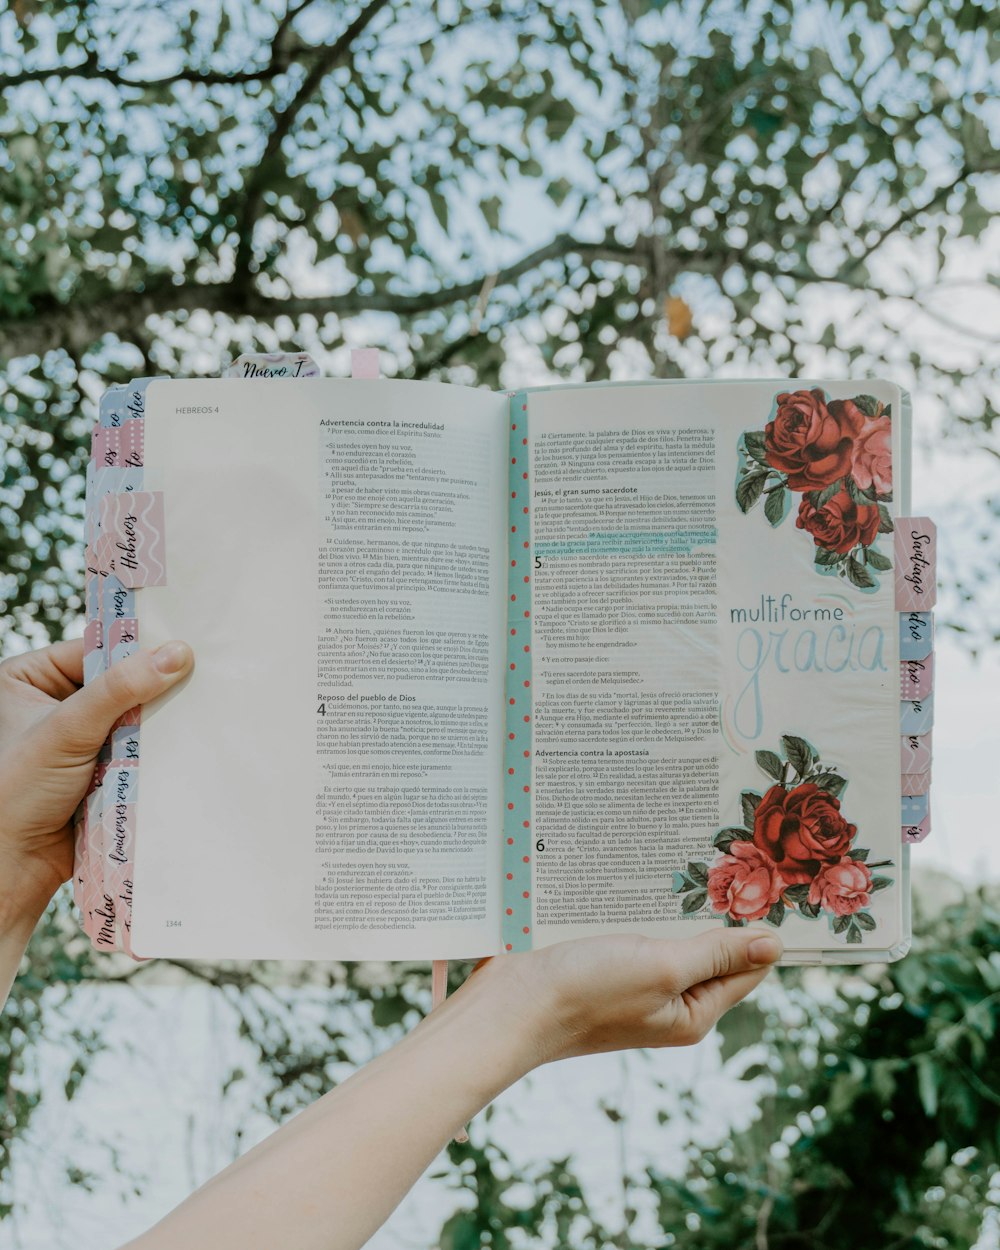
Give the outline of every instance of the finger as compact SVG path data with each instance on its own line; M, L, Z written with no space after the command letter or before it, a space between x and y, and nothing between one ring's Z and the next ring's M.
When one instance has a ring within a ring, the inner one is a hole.
M27 684L53 698L64 699L83 683L83 639L55 643L47 647L10 658L4 664L4 671L16 681Z
M116 720L126 712L164 693L185 676L193 666L193 655L186 643L168 642L152 651L142 651L114 665L90 683L69 696L35 728L35 744L53 764L77 763L92 758L101 747Z
M677 990L684 990L699 983L729 976L772 965L782 954L781 940L774 934L752 929L721 928L674 943L671 955L672 970L677 982Z
M773 964L700 983L694 986L683 995L690 1011L694 1033L704 1035L722 1015L739 1002L767 977Z

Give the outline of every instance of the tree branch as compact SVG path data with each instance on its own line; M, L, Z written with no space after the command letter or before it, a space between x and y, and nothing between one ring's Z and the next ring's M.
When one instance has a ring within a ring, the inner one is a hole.
M273 123L262 154L243 192L243 204L238 228L239 238L235 263L235 276L241 290L245 291L249 285L253 243L252 234L264 189L271 174L270 161L277 153L300 111L311 98L322 81L345 57L352 44L390 0L370 0L333 44L329 45L310 68L298 89L285 107L273 115Z
M366 295L356 291L320 296L279 298L241 290L235 279L227 283L174 285L170 280L152 284L145 290L101 294L88 301L61 303L50 298L35 300L36 314L29 319L0 320L0 359L39 354L57 344L84 350L106 333L117 333L128 338L134 328L151 316L196 309L238 317L244 315L265 321L279 315L298 316L310 314L320 317L330 313L343 317L374 310L412 316L479 297L484 279L482 274L467 282L418 293L383 291ZM608 260L618 263L637 263L634 251L609 239L599 243L583 243L563 234L496 273L496 286L509 285L546 262L576 256L585 261Z

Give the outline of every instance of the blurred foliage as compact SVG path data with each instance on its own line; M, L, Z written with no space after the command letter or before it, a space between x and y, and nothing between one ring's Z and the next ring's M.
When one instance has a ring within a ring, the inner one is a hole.
M83 444L103 386L136 375L218 373L221 359L245 349L308 348L327 369L344 368L344 343L380 345L387 373L495 385L559 376L891 375L939 413L980 481L998 459L994 399L1000 272L985 238L996 193L998 11L992 0L893 0L853 4L619 0L379 0L342 4L327 0L207 0L202 4L124 0L17 1L0 13L0 442L0 618L33 637L59 632L80 614ZM985 485L961 526L967 549L952 559L952 621L976 647L996 632L983 601L997 562L990 527L1000 492Z
M686 1172L671 1176L652 1168L621 1175L626 1223L616 1228L590 1199L570 1157L523 1167L490 1138L491 1107L475 1119L469 1144L450 1143L445 1169L430 1173L462 1195L434 1243L442 1250L545 1248L549 1250L760 1250L788 1246L817 1250L852 1250L877 1244L897 1250L972 1250L984 1226L997 1228L1000 1199L1000 893L984 887L965 893L948 886L951 901L917 913L913 950L899 963L855 969L783 969L756 999L733 1010L720 1024L722 1056L731 1077L753 1081L760 1098L758 1115L748 1127L706 1147L704 1133L686 1147ZM310 965L296 989L279 984L268 964L208 966L180 962L177 975L213 985L247 1054L230 1072L219 1095L224 1101L249 1072L262 1076L259 1109L279 1123L414 1026L430 1004L427 965ZM26 967L0 1020L0 1073L8 1090L0 1140L0 1217L29 1203L9 1188L11 1150L31 1147L25 1128L42 1090L29 1056L42 1037L59 1036L68 1097L78 1088L98 1044L99 1021L87 1035L57 1027L68 995L89 993L77 984L95 975L96 966L70 912L69 898L60 894L33 939ZM685 1115L694 1124L700 1097L655 1081L662 1091L661 1124ZM110 978L141 984L166 961L136 965L121 957ZM71 1154L65 1163L68 1181L89 1185L98 1178ZM609 1103L603 1111L623 1134L629 1126L623 1113ZM143 1180L117 1164L130 1189L140 1193ZM453 987L467 975L471 964L451 965ZM243 1147L241 1130L232 1143L234 1155ZM92 1161L98 1139L86 1149Z

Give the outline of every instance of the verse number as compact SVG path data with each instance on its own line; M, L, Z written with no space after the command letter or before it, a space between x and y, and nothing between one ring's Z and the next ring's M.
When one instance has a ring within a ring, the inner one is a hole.
M317 715L324 716L326 715L326 706L325 702L321 702L317 709Z
M541 569L542 565L540 556L536 554L534 557L534 568L537 570Z
M178 919L171 920L165 920L165 927L182 927L182 921Z
M545 849L545 844L543 839L538 839L535 844L535 848L537 852L543 852Z

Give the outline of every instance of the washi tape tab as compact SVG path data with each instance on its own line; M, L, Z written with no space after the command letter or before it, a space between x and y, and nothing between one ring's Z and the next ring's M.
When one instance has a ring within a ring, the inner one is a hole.
M931 779L931 771L929 767L925 772L907 773L901 774L901 794L906 795L926 795L929 791Z
M932 756L932 735L928 733L923 735L904 735L901 739L901 774L923 773L930 771Z
M926 794L902 795L902 817L904 825L914 825L919 824L929 816L929 796Z
M249 353L241 355L227 367L222 376L228 378L237 378L251 380L266 380L284 378L308 378L320 376L320 370L308 352L295 353Z
M379 350L375 348L351 349L351 378L357 380L370 380L379 378Z
M902 837L904 842L909 843L918 843L923 841L929 834L931 830L931 823L929 814L925 819L918 824L912 825L904 825L902 828Z
M900 638L900 660L921 660L929 656L933 648L934 630L932 613L914 612L905 612L899 614Z
M906 702L901 703L901 723L900 730L901 734L909 736L920 736L929 732L933 725L933 694L923 700Z
M114 572L125 587L161 586L166 584L163 492L135 491L128 493L109 495L102 500L100 513L101 535L97 543L99 563L103 552L114 550Z
M898 518L894 530L896 608L902 612L927 612L936 603L936 528L933 521L926 517Z
M900 662L900 699L906 701L921 701L926 699L932 692L934 662L932 655L920 660L904 660Z

